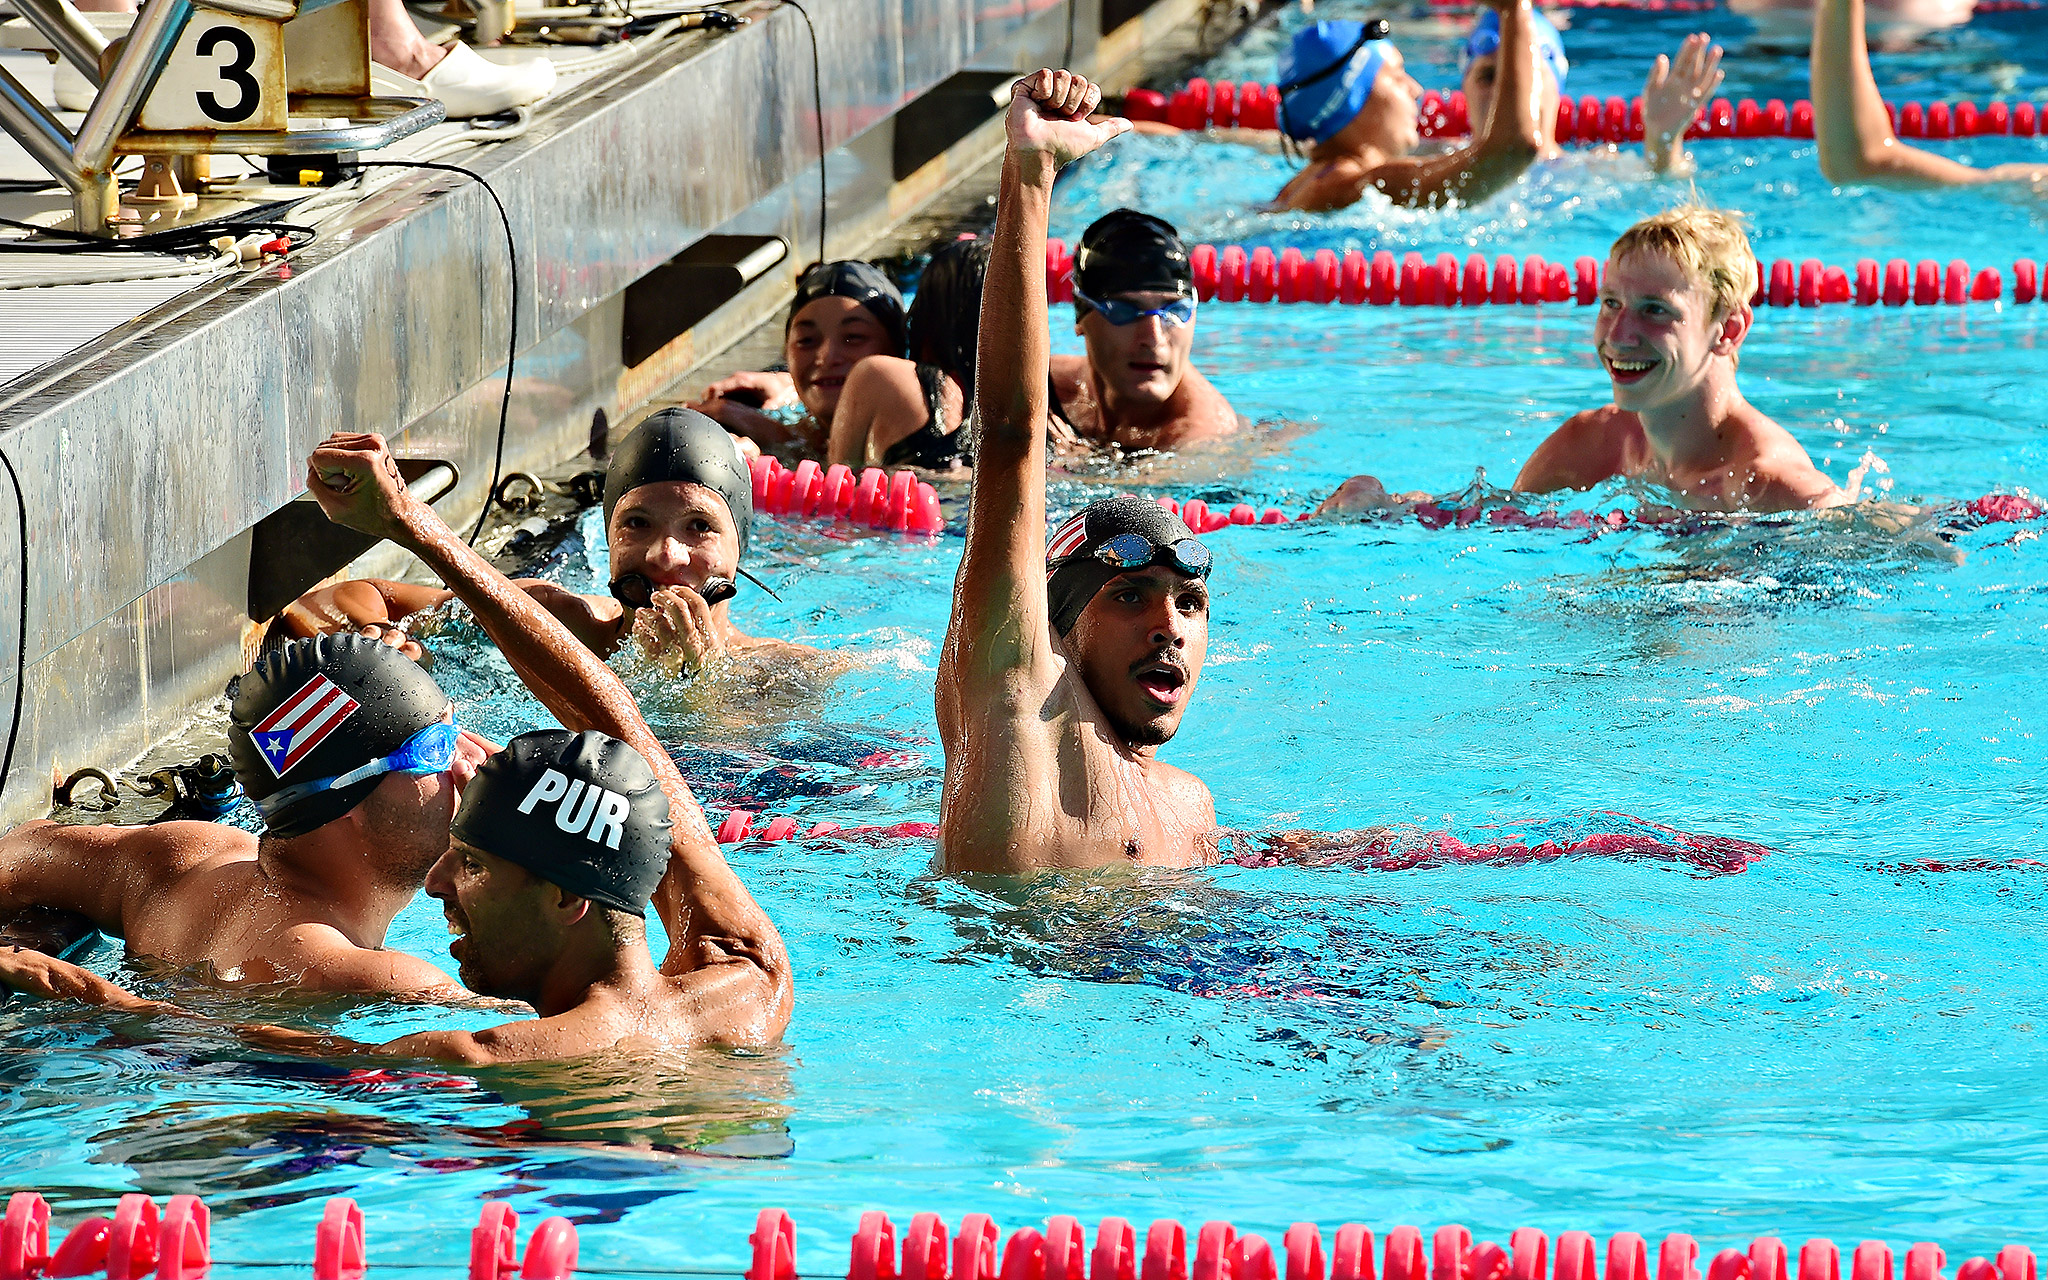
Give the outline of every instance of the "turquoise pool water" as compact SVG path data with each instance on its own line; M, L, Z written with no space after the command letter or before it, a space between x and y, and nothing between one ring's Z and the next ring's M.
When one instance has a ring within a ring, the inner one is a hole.
M1226 1218L1275 1242L1288 1222L1461 1223L1500 1241L1512 1227L1694 1233L1708 1251L1762 1234L1941 1241L1954 1259L2048 1236L2042 938L2048 601L2034 530L2010 525L1898 535L1859 521L1787 516L1686 533L1424 528L1410 521L1219 532L1212 657L1172 758L1210 781L1225 823L1254 830L1392 824L1479 841L1626 829L1624 816L1762 843L1773 852L1735 876L1669 863L1581 857L1536 865L1247 869L1012 886L934 877L927 840L742 845L731 857L786 934L800 993L787 1045L773 1054L377 1080L258 1060L204 1027L17 1004L0 1007L0 1181L49 1193L63 1225L131 1190L205 1195L224 1258L306 1259L324 1196L353 1194L369 1213L373 1263L462 1263L481 1199L579 1222L585 1267L740 1267L758 1208L791 1208L806 1273L838 1272L859 1210L989 1212L1008 1230L1048 1215ZM1203 310L1197 357L1239 408L1272 426L1222 454L1063 478L1062 511L1114 485L1301 509L1355 470L1441 493L1508 479L1552 423L1604 397L1577 307L1456 311L1213 305ZM934 820L940 780L930 693L959 539L895 540L760 520L758 568L784 599L742 596L743 622L856 656L848 675L753 693L678 690L628 670L713 816L734 805L844 824ZM2048 481L2040 309L1767 312L1744 356L1745 385L1841 481L1857 465L1893 499L1936 502ZM1750 208L1769 185L1792 253L1850 254L1857 237L1994 262L2038 241L2032 207L1976 195L1924 201L1828 193L1793 147L1751 170L1730 156L1700 182L1709 197ZM1462 244L1556 257L1586 251L1675 190L1608 175L1579 197L1540 174L1515 204L1372 232L1368 212L1285 229L1286 242ZM1133 140L1061 188L1059 230L1143 191L1204 238L1251 237L1269 219L1209 209L1193 189L1226 161L1190 142ZM464 720L503 736L542 719L475 634L458 626L435 643ZM1959 93L1987 58L2019 56L2048 17L1989 19L1915 59ZM269 1013L376 1039L448 1021L441 1010L281 1003ZM586 512L535 567L588 587L598 522ZM424 899L399 918L394 944L440 959L446 934ZM172 976L134 972L104 948L95 965L152 989L204 1000ZM1675 34L1679 20L1593 16L1621 47L1623 22ZM1570 504L1602 512L1635 501L1618 488ZM1606 72L1575 43L1574 90Z

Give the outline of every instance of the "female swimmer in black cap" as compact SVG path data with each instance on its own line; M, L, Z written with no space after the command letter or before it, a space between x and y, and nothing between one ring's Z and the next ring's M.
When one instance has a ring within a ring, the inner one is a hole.
M902 294L880 269L864 261L845 260L814 265L801 276L785 325L784 357L788 372L740 372L712 384L692 407L765 450L789 459L824 457L834 417L849 376L857 364L874 355L903 356L906 350L906 312ZM766 412L800 403L805 417L790 425Z
M608 596L583 595L546 580L524 579L518 584L598 655L609 657L631 637L642 654L675 674L692 675L730 655L745 654L755 659L816 658L817 650L777 639L747 635L733 623L730 604L746 571L740 566L751 540L752 480L733 437L712 420L690 409L670 408L652 416L625 436L608 465L603 502L612 579ZM448 600L449 591L417 585L366 578L308 592L282 614L279 629L300 636L391 622Z

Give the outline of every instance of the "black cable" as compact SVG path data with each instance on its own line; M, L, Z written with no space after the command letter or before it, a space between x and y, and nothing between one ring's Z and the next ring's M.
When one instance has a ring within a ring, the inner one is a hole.
M491 184L479 174L465 167L441 162L403 161L360 161L362 168L404 168L443 171L467 176L484 190L496 207L504 232L508 254L510 299L508 319L508 352L493 464L481 511L466 540L473 548L488 517L499 485L506 441L512 385L517 349L517 316L520 302L519 275L514 234L505 208Z
M820 210L817 261L821 263L826 261L827 225L829 194L826 170L826 136L823 107L821 63L816 29L808 12L798 0L779 0L800 13L809 34L813 66L814 114L818 152Z
M30 582L29 567L28 524L24 494L13 462L4 450L0 450L0 463L4 463L16 501L20 542L18 638L14 701L4 758L0 758L0 793L4 793L5 785L10 778L24 702L25 690L27 631L29 621L28 597Z
M286 201L215 219L182 225L137 236L115 238L50 227L0 217L0 225L34 233L38 240L0 240L0 251L62 254L111 253L177 254L210 251L212 240L226 234L238 238L249 233L276 232L291 238L293 250L311 243L317 236L315 229L265 216L270 210L283 210Z

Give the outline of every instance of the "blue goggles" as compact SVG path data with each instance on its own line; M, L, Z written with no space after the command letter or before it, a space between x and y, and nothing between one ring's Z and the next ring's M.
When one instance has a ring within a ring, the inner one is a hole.
M1212 557L1205 545L1193 538L1185 538L1165 546L1157 545L1141 533L1127 532L1112 537L1093 550L1093 557L1118 570L1129 570L1148 566L1156 562L1169 564L1190 576L1206 581L1212 565Z
M1095 299L1075 290L1073 297L1102 314L1112 326L1123 327L1133 324L1146 317L1157 316L1170 326L1179 327L1191 324L1196 312L1197 300L1193 293L1162 306L1148 309L1120 299Z
M257 806L268 817L281 813L287 808L307 798L388 773L423 775L444 772L454 761L460 739L460 728L450 720L437 721L423 728L388 755L341 774L294 784L260 799Z

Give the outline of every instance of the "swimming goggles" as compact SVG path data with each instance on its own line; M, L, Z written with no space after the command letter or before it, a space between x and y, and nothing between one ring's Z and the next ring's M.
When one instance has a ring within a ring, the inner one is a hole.
M631 573L612 580L609 586L610 594L622 604L635 609L650 608L655 591L663 589L644 574ZM736 597L737 586L734 580L715 575L708 578L697 590L707 605L716 605ZM743 569L736 569L737 573L778 601L780 597L757 578Z
M444 772L454 761L460 739L460 728L451 719L432 722L408 739L390 754L341 774L294 784L260 799L257 806L267 817L277 815L290 806L315 795L342 788L388 773L423 775Z
M1192 294L1175 300L1163 306L1149 309L1121 299L1097 299L1087 296L1076 290L1073 296L1079 301L1099 312L1114 326L1124 327L1150 316L1159 316L1168 326L1181 327L1192 323L1196 312L1197 300Z
M1092 552L1094 558L1114 568L1128 570L1145 567L1162 560L1190 576L1206 580L1212 566L1212 555L1203 543L1193 538L1185 538L1164 546L1157 545L1142 534L1127 532L1110 538Z

